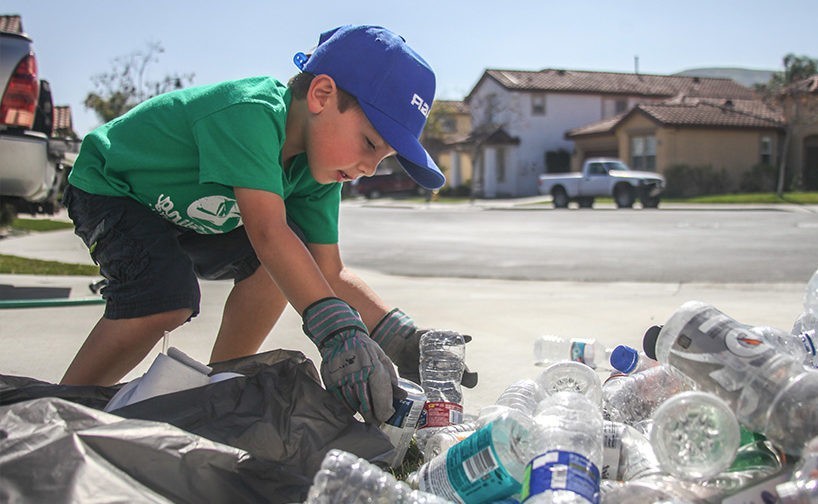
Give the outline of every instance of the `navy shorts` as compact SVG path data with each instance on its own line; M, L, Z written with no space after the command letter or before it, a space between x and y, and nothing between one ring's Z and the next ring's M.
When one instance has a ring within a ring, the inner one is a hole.
M94 195L68 185L62 201L75 225L75 233L84 241L108 284L100 291L106 302L105 317L111 319L135 318L184 308L191 309L194 317L199 313L200 297L198 278L213 280L233 279L237 283L253 274L260 264L243 227L224 234L202 235L173 224L131 198Z

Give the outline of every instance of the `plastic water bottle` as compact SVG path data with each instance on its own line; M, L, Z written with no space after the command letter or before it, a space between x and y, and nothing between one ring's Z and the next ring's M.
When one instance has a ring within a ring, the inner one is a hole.
M441 454L453 446L464 440L474 433L477 427L475 423L463 423L437 429L436 432L427 439L425 445L423 452L424 461L429 461Z
M704 482L706 486L716 488L726 495L737 492L748 486L780 472L785 464L786 458L785 454L777 448L762 435L741 427L740 445L732 464L728 469Z
M750 430L763 434L789 454L799 455L807 440L818 435L818 371L804 368L801 362L786 354L777 350L757 336L748 325L742 324L713 307L699 301L690 301L680 307L663 327L656 341L655 352L657 360L678 370L696 383L698 389L710 392L722 398L736 414L739 421Z
M422 386L426 395L426 402L420 416L415 438L422 451L426 441L438 428L462 422L463 413L461 381L465 366L465 340L461 334L451 331L428 331L420 338L420 362L419 369Z
M527 466L520 500L528 503L599 503L600 470L603 460L603 421L598 405L581 393L564 391L553 394L542 403L543 407L534 418L534 425L529 442L529 452L532 456Z
M776 490L781 503L784 504L798 504L805 503L810 504L818 502L818 436L808 442L802 452L802 458L795 466L790 481L777 485Z
M734 459L740 444L740 428L734 413L724 401L709 392L687 391L673 396L660 405L652 416L653 424L650 434L650 440L657 458L664 471L680 479L703 480L712 477L729 468Z
M616 371L623 374L629 374L641 371L659 365L658 361L651 359L643 352L641 352L634 348L626 345L618 345L611 351L610 360L611 367ZM659 327L653 326L657 331Z
M595 369L608 369L610 352L600 343L591 338L575 338L567 339L562 337L550 335L544 335L536 339L534 344L535 364L541 366L564 360L569 360L585 364Z
M649 440L644 434L633 427L619 422L603 421L603 461L601 471L601 479L625 481L663 473Z
M585 364L579 362L567 360L550 364L536 378L541 401L558 392L565 391L576 392L586 396L595 404L601 407L602 395L601 381L597 372Z
M666 366L659 365L628 375L619 375L609 378L602 386L602 411L605 419L624 423L638 428L646 433L646 424L657 407L667 399L683 391L690 389L690 385L681 374Z
M306 504L368 503L444 504L450 502L435 495L413 490L405 483L398 481L391 475L365 460L347 452L334 449L327 453L308 493Z
M519 492L527 459L524 443L528 439L531 426L531 419L515 411L511 410L482 427L464 440L458 443L420 467L412 481L420 490L438 495L453 502L464 503L476 503L491 502L511 496Z

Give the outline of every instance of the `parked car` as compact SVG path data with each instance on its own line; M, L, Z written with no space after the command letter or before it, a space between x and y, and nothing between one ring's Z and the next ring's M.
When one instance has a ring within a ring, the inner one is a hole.
M581 208L591 208L596 197L613 197L618 208L631 208L638 198L644 208L658 208L661 194L665 186L664 176L653 172L631 170L623 161L613 158L590 158L583 163L582 171L562 174L547 174L539 176L539 193L545 195L552 195L554 208L567 208L570 201L576 201Z
M23 32L19 16L0 16L0 93L0 198L0 222L8 222L17 212L36 213L54 213L67 168L71 163L67 156L64 142L52 142L54 110L49 83L38 78L37 61L31 38Z
M380 164L373 176L359 178L351 182L350 189L352 195L361 195L368 199L377 198L390 194L419 195L425 194L425 190L416 183L409 177L396 160L392 159L387 159Z

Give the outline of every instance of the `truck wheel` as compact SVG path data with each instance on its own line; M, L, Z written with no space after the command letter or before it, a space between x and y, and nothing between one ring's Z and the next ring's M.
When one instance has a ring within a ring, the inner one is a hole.
M552 199L554 208L567 208L569 203L569 199L567 193L563 187L555 187L552 191Z
M580 208L592 208L595 200L593 197L582 197L577 200Z
M6 201L0 201L0 227L5 227L10 226L15 219L17 215L17 211L15 206L13 203Z
M620 208L632 208L635 201L634 191L632 187L628 185L620 185L615 187L613 196L617 207Z
M658 208L660 201L660 197L654 197L646 196L641 198L641 203L644 208L648 208L653 209Z

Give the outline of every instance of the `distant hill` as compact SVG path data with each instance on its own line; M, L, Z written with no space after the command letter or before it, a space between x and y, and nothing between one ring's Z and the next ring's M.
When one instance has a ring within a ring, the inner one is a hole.
M736 68L711 67L709 68L698 68L685 70L677 73L674 75L687 76L692 76L712 78L729 78L740 84L751 88L756 84L767 84L773 75L779 71L773 70L759 70Z

